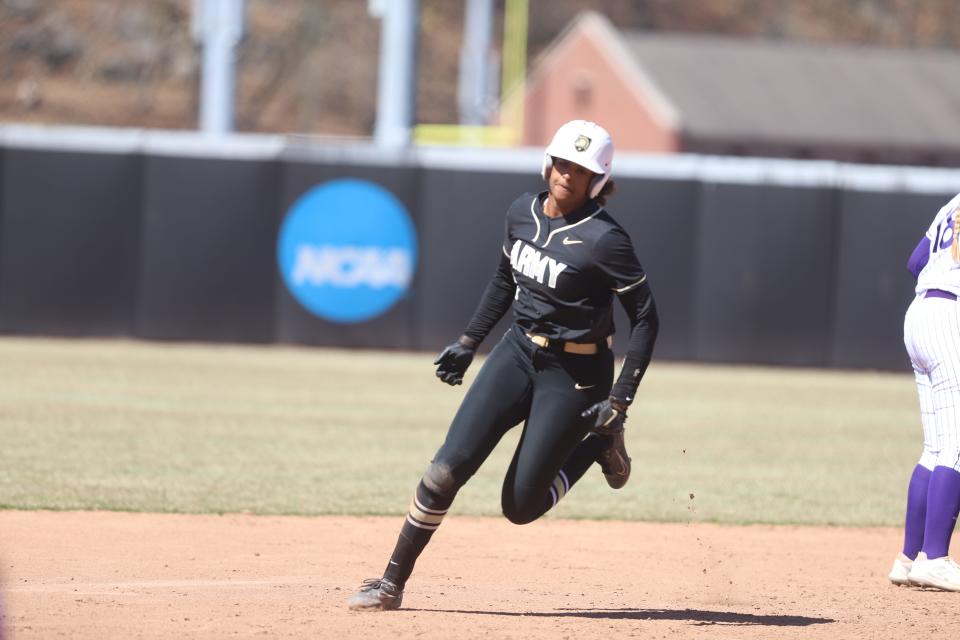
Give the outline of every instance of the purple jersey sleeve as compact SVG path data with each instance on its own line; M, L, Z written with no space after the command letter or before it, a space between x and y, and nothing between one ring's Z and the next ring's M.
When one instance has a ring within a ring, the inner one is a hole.
M920 273L926 265L928 261L930 248L930 239L924 236L913 251L907 262L907 268L913 275L917 279Z

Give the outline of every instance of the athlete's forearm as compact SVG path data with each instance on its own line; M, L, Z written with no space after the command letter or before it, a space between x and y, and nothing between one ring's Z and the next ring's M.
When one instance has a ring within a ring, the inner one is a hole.
M478 345L488 334L510 308L513 301L517 285L513 279L509 257L502 255L497 269L486 288L467 328L463 335L475 340Z
M629 405L635 397L637 388L650 362L659 327L659 319L653 297L648 285L645 283L639 287L620 295L619 299L631 322L631 334L623 366L616 382L611 391L612 396Z

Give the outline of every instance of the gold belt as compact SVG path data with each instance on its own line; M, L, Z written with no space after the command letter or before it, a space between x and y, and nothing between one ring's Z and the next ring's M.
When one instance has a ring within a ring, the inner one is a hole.
M578 343L566 341L562 343L564 352L582 355L589 355L596 354L599 350L597 343ZM533 343L542 348L548 348L551 343L551 339L545 336L541 335L526 333L527 336ZM612 346L612 337L608 336L606 340L608 348Z

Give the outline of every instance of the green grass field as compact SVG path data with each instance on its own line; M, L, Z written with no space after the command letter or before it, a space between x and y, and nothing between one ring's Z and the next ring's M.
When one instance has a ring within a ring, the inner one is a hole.
M287 347L219 346L138 342L2 338L0 348L0 509L97 509L165 512L248 512L268 514L403 514L419 477L438 446L465 390L440 384L433 375L432 354L333 350ZM918 407L911 374L691 365L653 362L628 420L628 446L634 461L634 475L625 490L608 490L598 469L591 471L549 517L699 522L900 525L907 481L922 444ZM460 494L452 511L476 515L499 515L499 487L518 435L515 429Z

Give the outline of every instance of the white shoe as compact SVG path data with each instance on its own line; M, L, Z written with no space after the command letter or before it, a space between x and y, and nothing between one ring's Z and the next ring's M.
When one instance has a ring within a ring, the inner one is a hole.
M891 570L888 576L891 583L900 586L906 586L911 584L909 577L910 570L913 564L912 560L901 552L895 559Z
M926 587L930 587L948 591L960 591L960 566L948 556L934 559L928 559L922 553L914 562L910 570L908 577L911 583Z

